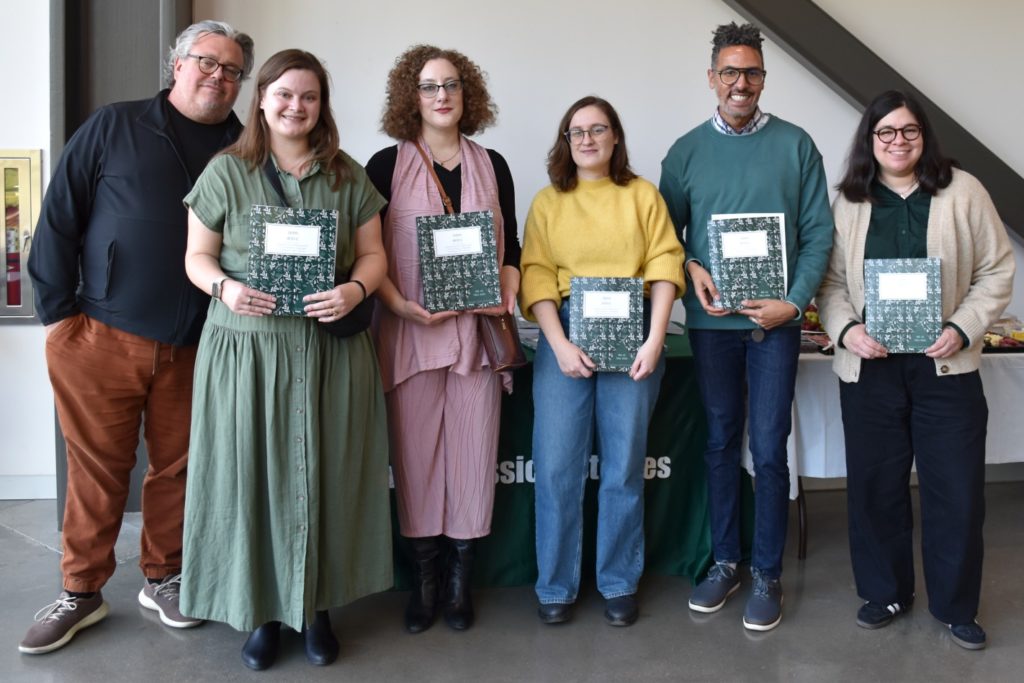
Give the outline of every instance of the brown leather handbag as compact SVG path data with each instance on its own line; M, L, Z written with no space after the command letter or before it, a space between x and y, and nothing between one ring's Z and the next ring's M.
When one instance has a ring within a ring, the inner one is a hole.
M506 312L496 316L478 314L478 332L491 368L495 373L523 367L528 363L520 341L515 317ZM431 162L420 144L416 142L416 147L437 187L447 212L454 213L453 204L443 188Z
M506 312L498 316L478 315L478 325L480 337L492 369L496 372L511 370L525 366L528 362L521 345L515 317Z

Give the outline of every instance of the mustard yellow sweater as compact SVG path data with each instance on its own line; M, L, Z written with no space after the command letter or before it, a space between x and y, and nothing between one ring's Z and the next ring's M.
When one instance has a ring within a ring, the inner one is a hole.
M526 221L521 263L520 307L526 319L535 320L531 308L537 301L552 300L558 305L570 293L570 278L574 276L601 277L643 277L645 284L645 295L649 295L649 283L656 281L669 281L676 285L676 297L681 297L685 290L682 266L684 258L683 248L675 235L665 202L654 185L639 177L623 188L607 178L593 181L580 180L576 188L568 192L561 192L551 185L540 191L534 199Z

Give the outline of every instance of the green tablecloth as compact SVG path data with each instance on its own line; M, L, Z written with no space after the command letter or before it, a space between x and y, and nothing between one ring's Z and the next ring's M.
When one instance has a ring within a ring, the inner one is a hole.
M669 334L666 371L652 420L648 443L645 500L646 571L695 578L703 575L712 560L707 504L706 469L702 458L707 436L704 411L699 397L688 338ZM502 586L534 583L536 576L534 510L531 445L533 424L532 365L514 372L514 394L503 396L497 487L491 536L479 541L473 582L479 586ZM593 575L595 518L597 481L591 479L586 486L583 576ZM396 586L408 586L408 569L395 522ZM749 536L751 509L749 480L745 482L745 533ZM749 549L749 538L745 538L744 547Z

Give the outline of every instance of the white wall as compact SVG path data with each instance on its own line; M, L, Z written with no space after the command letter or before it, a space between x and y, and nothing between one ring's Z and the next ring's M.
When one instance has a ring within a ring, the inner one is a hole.
M379 148L394 143L378 131L386 76L396 57L411 44L427 42L462 50L488 72L491 92L500 109L498 125L480 136L480 142L501 152L508 160L515 179L520 227L534 194L547 184L544 161L562 114L574 100L591 93L608 98L623 117L632 162L638 172L657 183L662 158L673 140L712 114L716 101L704 75L709 65L711 30L720 23L742 19L719 0L689 0L685 2L594 0L585 4L530 0L509 3L487 3L476 0L390 0L374 3L336 3L329 0L296 0L286 4L264 3L256 13L248 0L196 0L196 18L221 18L255 36L258 66L277 50L294 47L306 48L324 60L334 80L333 104L342 132L342 145L363 163ZM773 44L765 48L768 77L762 107L808 129L827 157L830 182L837 176L848 137L858 114ZM252 81L240 97L238 110L247 111Z
M46 498L55 496L54 420L52 396L43 354L44 335L41 326L0 326L0 385L3 397L2 419L0 429L0 499L17 498ZM49 72L49 23L48 3L0 0L0 16L10 19L18 17L18 31L8 31L0 45L0 92L4 93L5 106L0 107L0 149L42 149L44 162L43 179L49 178L49 84L46 76Z

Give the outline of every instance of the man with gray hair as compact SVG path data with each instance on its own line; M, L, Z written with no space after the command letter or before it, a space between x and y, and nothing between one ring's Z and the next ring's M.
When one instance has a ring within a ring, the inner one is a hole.
M202 21L181 32L166 62L169 87L150 99L109 105L96 110L71 138L57 164L44 201L28 266L36 291L36 307L46 328L46 357L60 423L67 443L68 478L63 528L63 589L56 601L40 610L18 650L37 655L64 647L78 631L102 620L110 610L100 591L115 570L114 548L125 508L140 428L143 424L149 464L144 482L140 565L146 580L137 600L172 628L189 628L202 622L180 614L178 599L182 554L182 530L194 360L209 298L189 282L184 269L188 217L182 201L212 156L237 138L243 127L232 111L242 81L253 68L253 40L222 22Z

